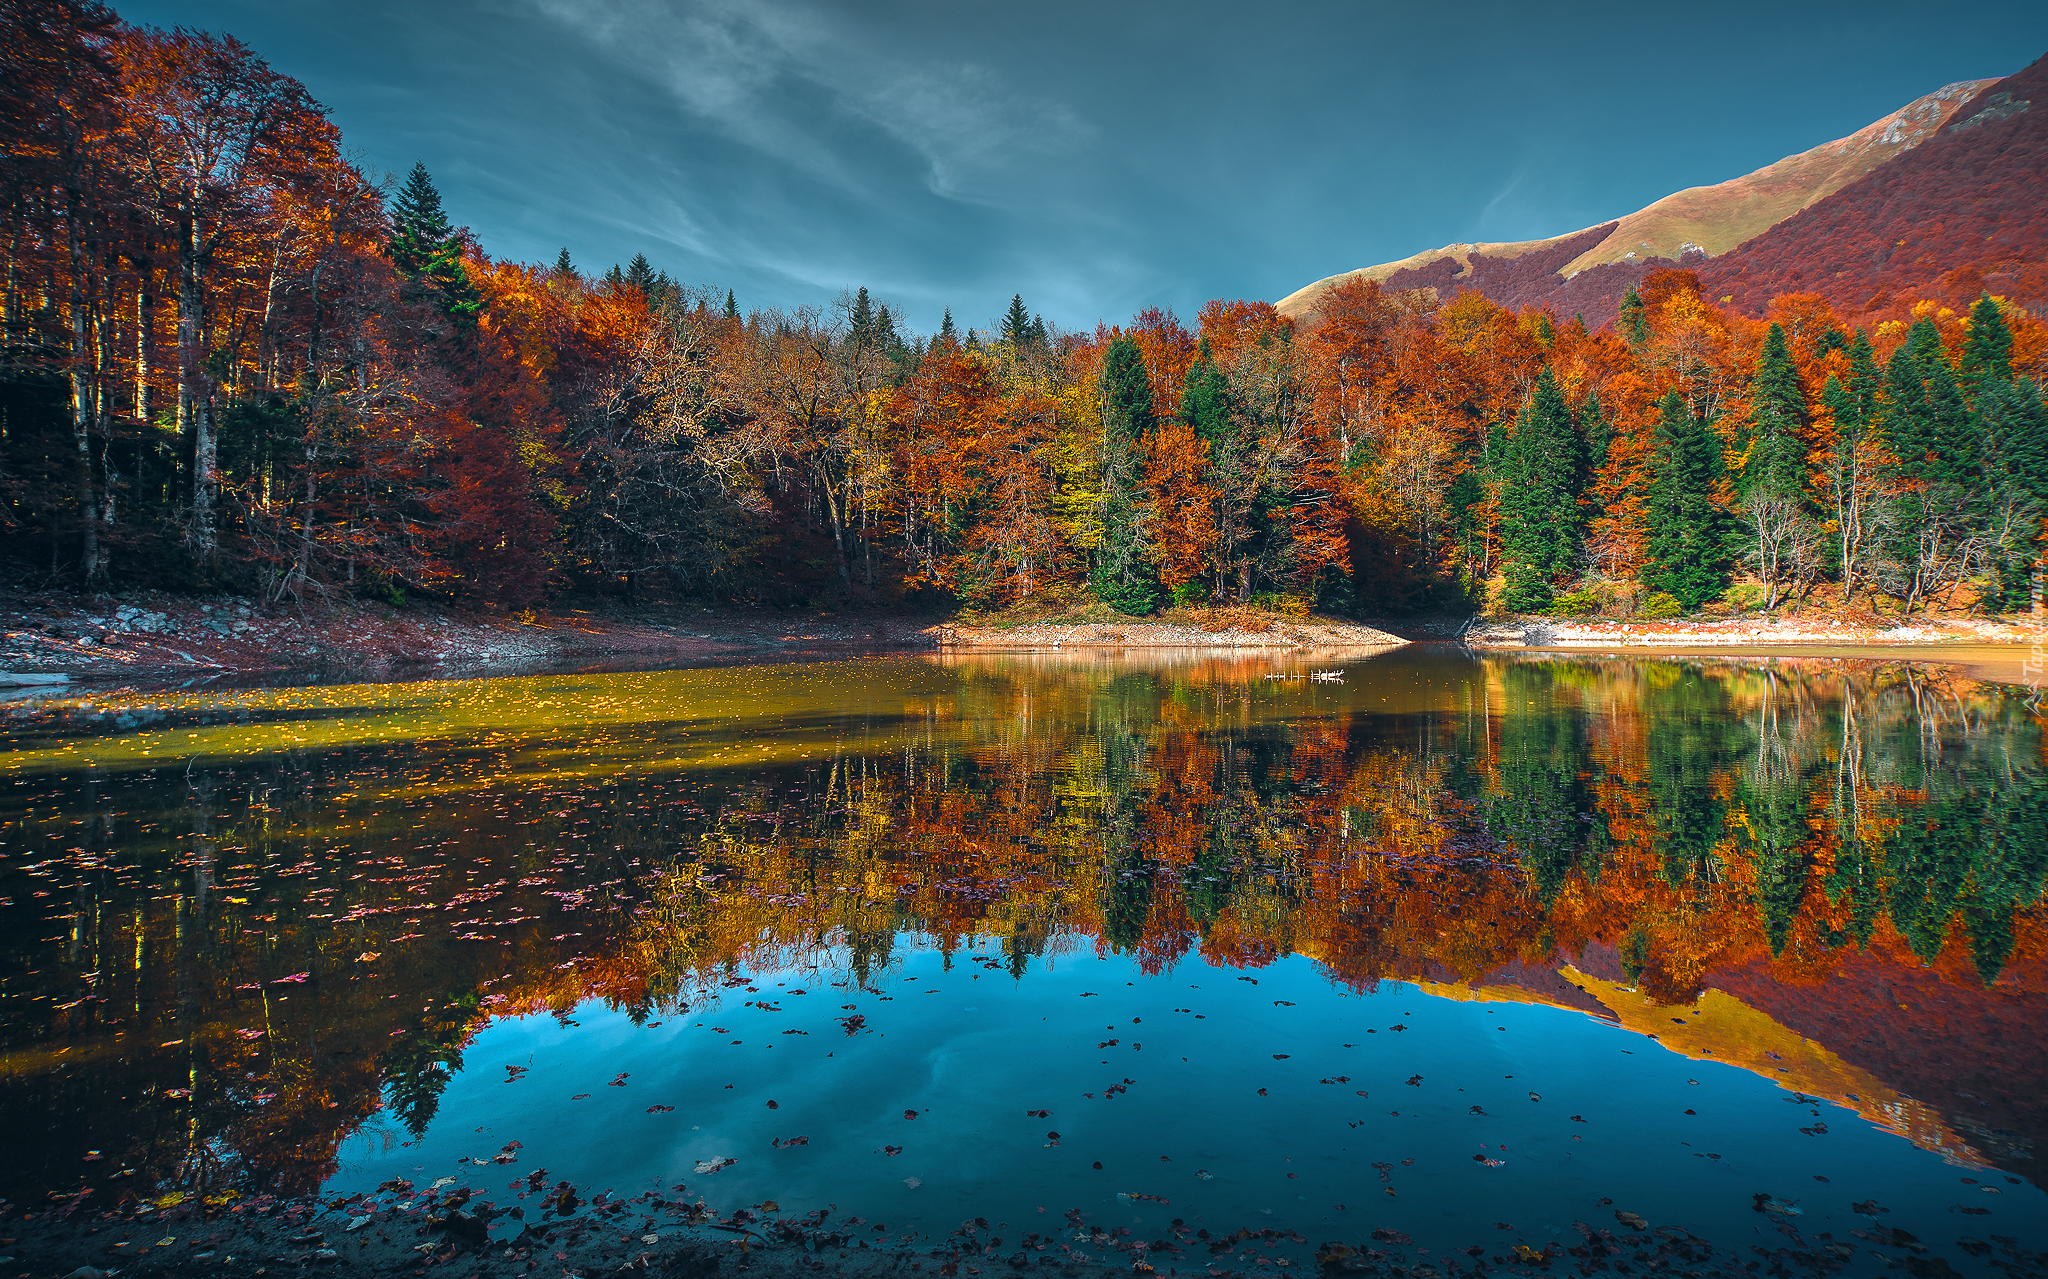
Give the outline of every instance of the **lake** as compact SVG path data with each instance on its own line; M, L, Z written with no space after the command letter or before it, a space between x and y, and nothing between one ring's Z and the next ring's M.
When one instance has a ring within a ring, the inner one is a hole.
M2048 796L2041 719L2019 690L1906 663L1527 658L1420 645L1337 664L1248 655L900 657L642 672L245 690L85 693L0 706L4 1080L0 1197L30 1208L91 1189L93 1203L230 1206L264 1196L408 1195L446 1177L506 1203L576 1187L680 1194L705 1229L818 1210L852 1216L875 1247L973 1229L985 1257L1112 1259L1189 1272L1305 1267L1333 1240L1431 1272L1494 1267L1684 1269L1692 1239L1728 1264L1980 1274L2048 1244L2039 1166L2048 1099Z

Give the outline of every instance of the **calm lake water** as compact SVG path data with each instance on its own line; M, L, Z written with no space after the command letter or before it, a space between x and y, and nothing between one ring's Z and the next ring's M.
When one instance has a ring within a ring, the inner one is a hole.
M853 1212L879 1241L986 1218L1002 1247L1144 1246L1184 1224L1182 1271L1309 1262L1306 1242L1378 1240L1446 1265L1581 1241L1576 1221L1615 1231L1618 1210L1740 1252L1797 1248L1873 1272L1899 1229L1958 1271L1985 1274L2007 1244L2048 1247L2039 1161L2048 1099L2048 796L2041 721L2016 691L1909 667L1523 659L1414 648L1342 663L1338 682L1291 658L925 658L276 690L93 695L0 708L0 1035L0 1194L22 1206L91 1187L102 1204L344 1192L451 1177L503 1202L567 1179L588 1191L683 1187L709 1211ZM1243 1226L1277 1233L1211 1246Z

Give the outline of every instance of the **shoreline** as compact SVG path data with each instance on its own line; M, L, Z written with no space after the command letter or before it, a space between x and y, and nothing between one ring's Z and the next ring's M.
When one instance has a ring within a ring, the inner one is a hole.
M1073 1279L1168 1275L1247 1276L1275 1263L1331 1277L1366 1275L1426 1279L1505 1272L1531 1276L1576 1258L1656 1255L1659 1265L1693 1275L1747 1279L1760 1253L1778 1275L1797 1271L1825 1279L1855 1250L1798 1236L1769 1250L1701 1237L1676 1224L1652 1223L1603 1197L1587 1222L1479 1242L1436 1255L1396 1229L1352 1227L1355 1243L1311 1240L1277 1219L1212 1230L1178 1220L1155 1241L1115 1224L1116 1209L1051 1214L1038 1232L974 1217L941 1237L939 1224L892 1238L833 1205L799 1214L769 1201L717 1213L694 1185L624 1195L554 1182L539 1169L494 1192L445 1175L423 1189L396 1179L367 1194L168 1196L154 1203L133 1196L95 1212L90 1190L51 1193L52 1208L38 1212L0 1201L0 1228L9 1233L0 1269L27 1279L299 1274L308 1272L444 1274L464 1277L629 1274L684 1279L745 1275L769 1279L866 1279L1041 1274ZM1865 1234L1891 1266L1926 1252L1911 1235ZM1780 1226L1797 1209L1759 1192L1755 1209ZM2006 1250L2020 1265L2044 1259L2009 1244Z
M757 658L892 652L989 653L1235 652L1247 657L1324 654L1334 661L1416 643L1456 644L1476 652L1601 656L1763 656L1904 660L1961 666L1982 678L2039 685L2048 661L2048 623L1974 618L1919 618L1906 625L1832 617L1633 621L1525 618L1475 622L1455 617L1352 620L1281 615L1031 622L1006 626L901 614L667 604L492 615L436 606L401 608L359 601L309 608L259 608L242 599L136 592L115 596L54 592L0 597L0 700L120 682L163 683L240 678L420 678L529 673L636 662L657 665Z

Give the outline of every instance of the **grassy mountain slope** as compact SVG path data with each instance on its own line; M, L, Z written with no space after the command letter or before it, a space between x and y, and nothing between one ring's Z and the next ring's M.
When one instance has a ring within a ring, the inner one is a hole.
M1934 137L1994 81L1961 81L1924 96L1853 133L1726 182L1683 190L1615 221L1548 239L1510 243L1454 244L1404 259L1327 277L1294 292L1277 304L1282 313L1298 316L1309 312L1323 290L1355 276L1378 280L1391 288L1435 288L1440 295L1471 286L1507 306L1548 302L1566 314L1579 309L1595 324L1613 314L1608 284L1615 299L1642 272L1625 268L1709 258L1729 252L1788 218L1853 185L1883 165ZM1607 265L1625 270L1603 274L1597 289L1565 287L1583 272Z

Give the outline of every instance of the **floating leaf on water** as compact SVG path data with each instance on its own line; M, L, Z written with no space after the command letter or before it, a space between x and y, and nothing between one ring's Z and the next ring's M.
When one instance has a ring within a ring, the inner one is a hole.
M1639 1231L1647 1228L1648 1224L1647 1220L1641 1216L1632 1212L1621 1210L1617 1210L1614 1215L1617 1221L1626 1228Z
M733 1158L721 1157L708 1160L700 1161L695 1164L694 1171L699 1175L711 1175L726 1167L736 1164L737 1160Z

